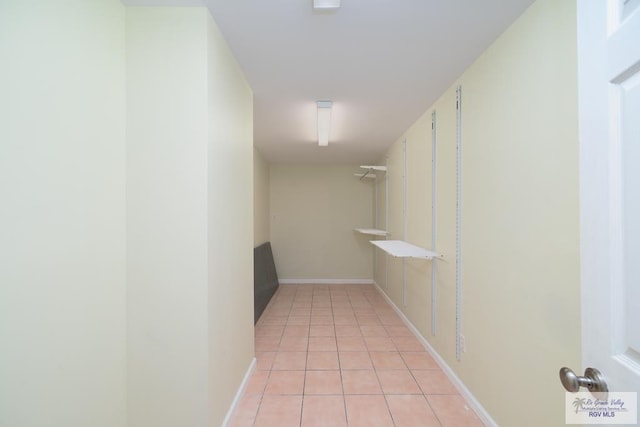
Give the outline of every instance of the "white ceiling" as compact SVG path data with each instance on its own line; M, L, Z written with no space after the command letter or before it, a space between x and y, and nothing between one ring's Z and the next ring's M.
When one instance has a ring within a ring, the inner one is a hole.
M314 12L311 0L122 0L128 5L207 5L226 38L254 92L254 143L268 161L276 163L374 163L391 145L533 1L527 0L343 0L340 8L331 12ZM329 147L317 147L315 100L333 100L331 137Z

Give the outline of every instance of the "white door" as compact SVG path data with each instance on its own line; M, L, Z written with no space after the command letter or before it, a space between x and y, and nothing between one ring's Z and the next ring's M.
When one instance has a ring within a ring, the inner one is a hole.
M601 371L611 391L619 392L640 391L640 0L577 0L578 14L579 112L581 210L581 254L583 366L577 375L582 375L585 367L593 367Z

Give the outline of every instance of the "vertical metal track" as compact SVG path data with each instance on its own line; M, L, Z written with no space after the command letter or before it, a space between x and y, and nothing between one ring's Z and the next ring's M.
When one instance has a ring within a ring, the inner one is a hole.
M431 193L432 199L432 217L431 232L432 236L431 247L432 251L437 252L436 247L436 219L437 211L436 207L437 195L437 187L436 183L437 175L437 164L436 127L436 113L435 109L432 113L432 189ZM436 262L432 260L431 265L431 331L432 335L436 336L436 299L437 295L436 282Z
M388 172L388 158L385 158L385 167L387 168L387 172L384 174L385 180L385 225L384 230L388 232L389 230L389 220L388 222L389 214L389 195ZM386 290L388 287L388 262L389 256L385 251L385 283L384 285ZM385 240L388 240L388 234L385 238Z
M456 359L461 361L461 298L462 294L461 259L461 226L462 204L462 127L461 123L462 117L462 90L460 85L456 90L456 148L457 152L456 173Z
M376 175L374 182L374 194L373 225L373 229L378 229L378 176ZM374 245L373 250L373 276L375 281L377 271L377 260L376 262L377 256L377 249Z
M377 175L375 180L374 178L374 209L373 228L376 229L378 228L378 182Z
M407 219L407 140L404 138L403 145L403 212L403 225L402 240L406 241ZM403 281L402 294L402 298L403 306L407 307L406 294L406 258L402 258L402 273Z

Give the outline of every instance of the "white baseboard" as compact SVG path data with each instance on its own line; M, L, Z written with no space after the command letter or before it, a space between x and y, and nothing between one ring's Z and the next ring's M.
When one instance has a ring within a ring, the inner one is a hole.
M256 358L254 357L251 362L247 370L239 388L226 415L224 419L221 427L227 427L230 423L237 408L243 396L248 383L255 369L257 362Z
M442 370L456 388L460 394L469 404L484 424L489 427L498 427L498 425L470 391L441 356L437 352L412 323L381 288L374 280L374 285L378 291L392 307L406 325L414 334L428 351Z
M322 285L327 284L375 284L374 279L279 279L279 284L320 284Z

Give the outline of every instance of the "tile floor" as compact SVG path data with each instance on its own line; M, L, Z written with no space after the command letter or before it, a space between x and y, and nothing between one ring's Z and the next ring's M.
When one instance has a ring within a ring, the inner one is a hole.
M424 427L472 427L484 426L417 339L373 286L369 285L281 285L256 326L255 341L257 365L231 423L231 427Z

